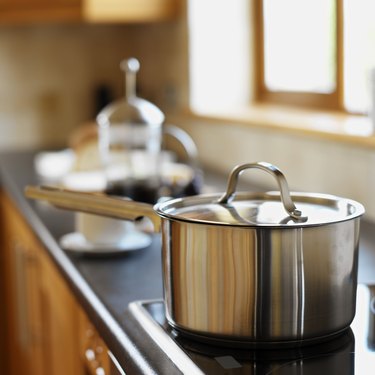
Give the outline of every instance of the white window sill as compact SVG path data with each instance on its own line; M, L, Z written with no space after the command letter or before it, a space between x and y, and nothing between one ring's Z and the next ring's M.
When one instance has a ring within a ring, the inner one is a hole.
M200 112L190 112L189 116L211 122L229 122L254 128L274 130L330 140L337 142L344 142L359 146L375 148L375 132L370 118L366 116L355 115L351 115L339 112L334 112L296 109L284 106L257 104L245 108L233 110L220 110Z

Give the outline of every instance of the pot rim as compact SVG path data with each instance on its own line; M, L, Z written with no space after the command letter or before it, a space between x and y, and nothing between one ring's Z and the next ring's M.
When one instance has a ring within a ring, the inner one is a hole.
M365 212L364 206L360 203L354 200L340 197L334 195L317 193L292 192L291 196L296 205L301 207L303 213L309 206L312 214L302 220L294 219L284 212L284 219L278 222L265 222L258 219L250 220L237 215L233 218L228 215L214 215L210 218L199 217L198 214L208 210L213 207L216 211L216 207L224 212L233 210L236 211L236 205L246 207L246 203L254 209L258 210L257 206L270 204L283 206L280 200L280 193L272 191L263 193L259 192L238 192L235 199L230 203L222 204L218 202L222 194L204 194L193 196L173 199L158 203L153 207L157 214L163 218L172 220L198 224L227 226L234 227L265 228L300 228L320 226L348 221L361 217ZM319 217L319 213L323 209L331 210L335 214L328 217Z

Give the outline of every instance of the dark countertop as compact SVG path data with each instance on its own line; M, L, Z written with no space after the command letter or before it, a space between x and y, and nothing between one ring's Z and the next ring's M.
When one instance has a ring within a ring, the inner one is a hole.
M16 152L0 154L2 187L10 196L46 248L49 254L63 275L77 299L127 374L141 373L154 374L181 374L172 362L149 337L145 337L144 332L137 329L132 316L127 309L129 303L136 300L161 299L163 295L162 282L160 236L155 234L151 246L145 249L115 256L93 258L70 254L59 247L58 240L63 235L74 231L74 213L56 209L45 204L27 200L23 195L23 187L29 184L40 184L33 167L34 152ZM375 284L375 233L373 224L362 219L361 228L361 238L359 258L359 281L368 284Z

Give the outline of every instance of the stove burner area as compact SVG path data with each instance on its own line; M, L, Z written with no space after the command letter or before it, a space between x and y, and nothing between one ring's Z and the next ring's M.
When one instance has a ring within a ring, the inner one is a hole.
M130 303L129 309L139 325L184 374L246 374L255 375L278 374L282 375L299 374L315 374L364 375L375 374L375 286L358 285L357 294L357 309L355 318L350 328L330 340L317 344L294 348L276 347L264 350L223 346L218 346L188 338L168 325L165 317L163 301L141 301Z

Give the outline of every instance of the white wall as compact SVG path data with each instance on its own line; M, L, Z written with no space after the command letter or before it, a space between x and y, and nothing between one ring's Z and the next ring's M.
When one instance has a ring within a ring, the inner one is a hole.
M274 131L250 128L242 125L206 123L202 121L185 120L180 124L193 137L197 144L202 164L227 175L234 166L241 163L257 161L267 161L276 165L283 171L289 183L291 190L298 191L306 191L333 194L357 200L366 207L366 217L375 221L375 150L350 145L342 143L323 140L317 138ZM254 182L268 189L276 189L276 185L271 176L257 171L247 171L240 177Z

